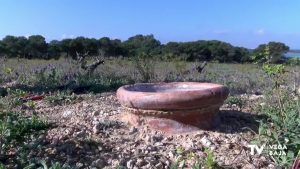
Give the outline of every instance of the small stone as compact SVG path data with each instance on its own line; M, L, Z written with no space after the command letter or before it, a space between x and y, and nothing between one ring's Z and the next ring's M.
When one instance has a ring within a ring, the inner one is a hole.
M98 123L94 125L93 129L93 133L96 134L98 134L101 130L101 125L98 121Z
M155 168L159 169L163 169L163 165L160 161L159 163L155 165Z
M153 137L152 135L151 141L154 143L159 142L163 140L163 136L161 135L154 135Z
M52 141L52 144L55 146L57 146L59 142L59 139L58 138L54 138Z
M151 143L151 139L149 135L147 135L144 139L144 140L147 144Z
M101 113L98 111L94 111L93 114L95 116L97 116Z
M106 165L105 161L101 159L98 159L94 161L93 160L92 165L93 167L102 168Z
M158 142L154 143L154 146L161 146L165 145L161 142Z
M174 158L174 154L170 151L168 154L168 155L172 160Z
M133 134L138 131L137 128L136 129L133 125L132 128L131 126L128 134Z
M226 147L228 149L232 149L233 148L233 144L228 143L223 146Z
M133 160L128 160L130 161L127 161L126 165L128 169L129 168L133 168Z
M217 147L213 145L213 146L210 147L211 152L212 151L216 150Z
M64 111L62 115L63 117L67 117L73 114L73 112L69 110L65 110L67 111Z
M184 159L183 161L180 162L178 166L179 168L183 168L185 163Z
M165 161L166 167L170 166L170 161L166 160L168 161Z
M205 135L200 141L203 145L208 147L213 144L211 142Z
M136 165L139 167L143 166L143 164L144 166L146 162L144 160L140 158L138 158L136 162Z
M77 162L76 165L76 167L80 168L84 166L84 164L83 163Z
M266 103L262 102L264 103L260 103L260 107L261 105L262 107L266 105Z
M105 114L104 113L104 111L102 110L98 113L101 115Z
M272 164L270 164L269 163L268 168L274 168L276 167Z

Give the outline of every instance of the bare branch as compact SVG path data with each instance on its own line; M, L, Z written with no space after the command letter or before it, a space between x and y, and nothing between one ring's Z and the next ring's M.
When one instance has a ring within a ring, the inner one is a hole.
M76 59L82 69L87 71L88 74L92 74L94 71L99 65L104 63L104 51L99 51L99 53L96 57L95 55L94 57L96 61L92 62L94 63L89 64L88 65L86 60L87 56L89 56L89 52L86 52L82 54L76 51Z

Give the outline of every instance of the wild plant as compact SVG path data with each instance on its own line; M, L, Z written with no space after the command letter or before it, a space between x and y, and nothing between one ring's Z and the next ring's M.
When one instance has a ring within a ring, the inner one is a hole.
M300 102L298 98L293 96L285 86L285 78L287 72L284 65L272 65L268 63L264 63L262 68L266 73L273 83L273 89L267 94L266 101L268 104L264 105L260 108L262 113L267 117L261 120L260 119L259 134L257 140L259 144L270 145L277 145L286 146L286 149L282 150L286 153L278 155L278 153L273 153L267 152L267 155L279 166L288 168L287 167L291 166L296 159L298 153L300 149Z
M148 82L152 81L155 77L155 62L153 57L146 53L142 53L141 55L137 56L134 60L134 64L138 72L141 76L142 78L142 82Z
M18 151L21 151L24 140L28 136L32 134L32 131L37 131L46 129L48 126L47 122L38 118L37 116L33 115L28 117L18 112L14 112L14 108L19 106L23 104L19 99L27 93L21 90L14 90L8 89L8 96L0 98L0 103L5 103L6 106L2 106L0 110L0 161L7 156L6 151L7 153L9 149L13 149L17 147L21 147Z

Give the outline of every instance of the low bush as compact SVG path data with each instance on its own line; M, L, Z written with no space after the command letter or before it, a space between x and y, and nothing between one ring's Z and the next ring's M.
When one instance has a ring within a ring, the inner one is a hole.
M260 122L258 138L256 143L263 145L268 148L265 153L279 166L285 168L292 167L299 156L300 146L300 106L299 95L295 95L290 93L288 89L284 87L285 69L284 65L264 65L263 68L272 80L274 85L273 90L267 94L266 101L267 104L261 105L260 111L267 117L259 121ZM274 145L282 147L276 150L269 147Z
M34 115L30 116L26 116L18 112L13 111L14 108L22 104L19 98L25 94L22 90L9 90L8 96L0 98L0 105L2 105L0 109L0 167L4 168L4 162L8 154L9 150L13 150L17 151L16 155L17 156L22 155L22 152L18 153L18 151L22 151L24 142L23 141L29 138L34 135L34 131L38 131L46 129L48 126L47 122L38 118L38 117ZM16 160L20 159L14 163L24 164L24 157L15 157Z

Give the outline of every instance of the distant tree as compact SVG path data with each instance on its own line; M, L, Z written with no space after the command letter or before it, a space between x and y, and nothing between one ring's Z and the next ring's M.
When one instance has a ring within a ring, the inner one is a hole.
M18 49L17 56L18 57L25 58L27 57L27 53L26 48L28 44L29 43L27 38L25 37L20 36L22 37L17 37L16 45Z
M76 38L71 40L69 44L69 53L74 60L77 56L77 53L82 53L82 54L87 52L89 52L85 50L85 48L84 44L85 38L83 37L78 37Z
M98 41L94 38L86 38L83 40L83 44L84 50L85 51L89 52L90 55L97 55L98 53L98 49L99 49L98 45Z
M70 44L72 40L73 39L64 39L60 41L60 51L65 54L66 54L66 57L69 57L70 55Z
M251 61L250 55L250 51L246 48L240 47L236 47L235 50L235 54L233 58L233 62L234 61L238 63L242 63L249 62Z
M28 58L33 58L46 59L47 57L47 44L44 37L40 35L33 35L28 37L28 43L26 47L26 51L28 52Z
M113 40L107 37L104 37L98 40L98 42L99 49L100 49L105 52L106 57L109 56L122 56L127 55L126 49L124 48L123 48L121 40L117 39L115 39Z
M146 53L150 55L148 56L155 55L156 55L160 53L160 48L161 44L160 41L156 40L153 35L135 35L137 36L130 37L127 41L123 42L123 44L124 48L128 51L128 55L133 56L137 56L143 54L141 53Z
M188 61L210 61L214 60L220 62L242 62L242 61L247 59L249 52L246 48L241 48L232 46L231 44L215 40L210 41L198 40L200 41L189 42L185 42L179 43L175 42L171 42L163 46L163 55L169 57L185 59Z
M54 58L55 59L59 59L61 54L61 45L60 41L54 40L52 40L48 45L47 53L48 55L48 59Z
M17 38L13 36L7 35L9 36L4 37L2 41L2 48L4 48L4 50L7 56L10 57L16 57L18 54L19 49L17 43Z
M263 63L263 62L274 63L281 63L285 61L284 53L288 52L289 51L289 47L283 43L279 42L270 42L267 44L262 44L260 45L254 50L252 59L253 61ZM268 50L268 55L270 56L265 57L265 51Z
M3 44L2 40L0 40L0 57L5 55L5 48Z
M212 56L213 60L215 60L222 63L227 62L232 62L235 55L235 49L231 44L219 41L213 40L214 41L209 41L208 45Z
M88 53L88 56L92 56L97 54L99 49L97 40L93 38L92 39L83 37L78 37L74 39L64 39L61 43L62 52L63 50L68 56L70 55L74 60L77 56L77 53L83 54Z

